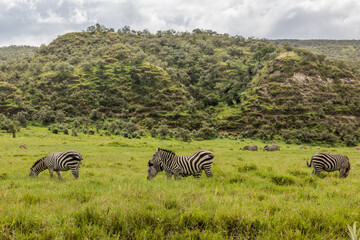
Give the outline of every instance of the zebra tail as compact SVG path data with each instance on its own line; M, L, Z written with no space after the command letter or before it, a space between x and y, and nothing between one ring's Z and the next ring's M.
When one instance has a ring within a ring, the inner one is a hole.
M306 161L307 166L310 167L311 167L313 159L312 157L309 165L308 161Z

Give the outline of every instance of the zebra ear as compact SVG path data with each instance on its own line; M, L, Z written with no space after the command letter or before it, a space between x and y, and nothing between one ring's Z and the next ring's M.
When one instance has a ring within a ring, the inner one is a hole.
M157 146L156 151L159 151L159 147L158 148Z

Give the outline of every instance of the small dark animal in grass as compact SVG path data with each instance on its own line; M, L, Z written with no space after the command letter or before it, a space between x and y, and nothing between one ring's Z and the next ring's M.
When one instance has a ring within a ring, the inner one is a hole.
M313 169L312 174L318 174L323 171L330 172L337 171L338 169L339 173L339 177L342 178L346 178L349 174L350 170L353 170L350 166L349 158L346 156L338 154L324 153L317 153L312 156L310 163L306 162L308 167L312 167L310 166L313 165Z
M77 151L73 150L62 152L55 152L35 162L33 166L30 168L30 172L29 176L38 176L39 173L47 169L49 170L51 179L53 175L54 170L57 174L59 179L62 180L60 173L60 171L66 171L71 170L73 175L76 180L79 176L79 170L82 163L83 158L81 154Z
M355 147L355 150L358 151L360 150L360 147Z
M245 151L244 150L254 151L258 151L258 146L256 145L251 145L250 146L246 146L241 150Z
M27 147L24 145L19 145L19 149L23 149L27 150Z
M163 170L166 172L168 180L174 175L175 180L178 180L184 177L192 175L196 178L200 178L203 169L208 177L212 177L211 168L213 162L214 154L209 151L203 150L197 152L189 156L177 156L174 152L158 148L148 163L148 174L147 179L150 180L154 178L157 174L159 172Z
M280 150L280 146L274 144L272 145L266 145L263 149L263 151L275 151Z
M307 149L307 147L305 146L299 146L299 149Z

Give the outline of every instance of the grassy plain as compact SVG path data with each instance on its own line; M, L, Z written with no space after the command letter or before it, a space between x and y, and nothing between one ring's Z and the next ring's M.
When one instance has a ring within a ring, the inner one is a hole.
M116 136L96 136L81 135L74 137L62 134L56 135L50 133L44 128L31 127L23 130L15 140L10 134L0 133L0 239L201 239L348 239L347 224L352 225L355 221L360 222L360 168L359 153L352 148L330 148L322 147L322 151L345 154L349 157L354 169L347 179L338 179L338 172L323 174L319 177L311 175L312 169L306 167L305 161L318 151L315 147L305 150L299 150L297 145L280 144L281 152L244 152L240 149L247 144L256 144L262 147L265 143L252 140L240 140L220 139L187 143L175 140L162 140L150 138L128 139ZM164 172L151 181L147 181L147 162L157 147L172 150L179 155L189 155L200 149L210 150L216 155L212 169L214 177L208 180L204 173L199 181L192 177L184 178L180 181L168 181ZM29 169L36 160L55 151L62 151L72 149L79 150L84 158L79 178L76 182L70 172L62 172L64 182L49 178L48 171L43 172L36 179L28 177ZM17 148L21 144L27 145L27 150Z

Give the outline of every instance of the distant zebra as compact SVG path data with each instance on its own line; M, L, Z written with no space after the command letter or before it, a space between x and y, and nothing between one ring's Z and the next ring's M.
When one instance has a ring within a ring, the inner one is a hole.
M275 151L280 150L280 146L274 144L272 145L266 145L263 149L263 151Z
M258 146L256 145L251 145L249 146L245 146L242 150L242 151L246 150L253 151L258 151Z
M313 164L313 169L312 174L318 174L323 171L330 172L336 171L339 170L339 177L342 178L346 178L349 174L350 169L351 171L350 165L349 158L346 156L338 154L324 153L317 153L312 156L310 163L306 162L308 167L311 167L311 164Z
M184 177L192 175L196 178L200 178L203 170L204 170L208 178L213 176L210 170L213 162L214 154L209 151L202 150L195 153L189 156L177 156L174 152L158 148L148 163L148 174L147 179L149 180L155 177L159 171L164 170L166 173L169 180L174 174L175 181L182 178L180 177Z
M79 170L82 163L83 158L81 154L77 151L73 150L61 152L55 152L35 162L33 166L30 168L30 172L29 176L38 176L39 173L47 169L49 169L51 179L53 176L53 170L57 173L59 179L62 180L60 173L60 171L66 171L71 170L73 175L76 180L79 176Z
M24 145L19 145L19 149L23 149L22 148L26 150L27 150L27 147Z

